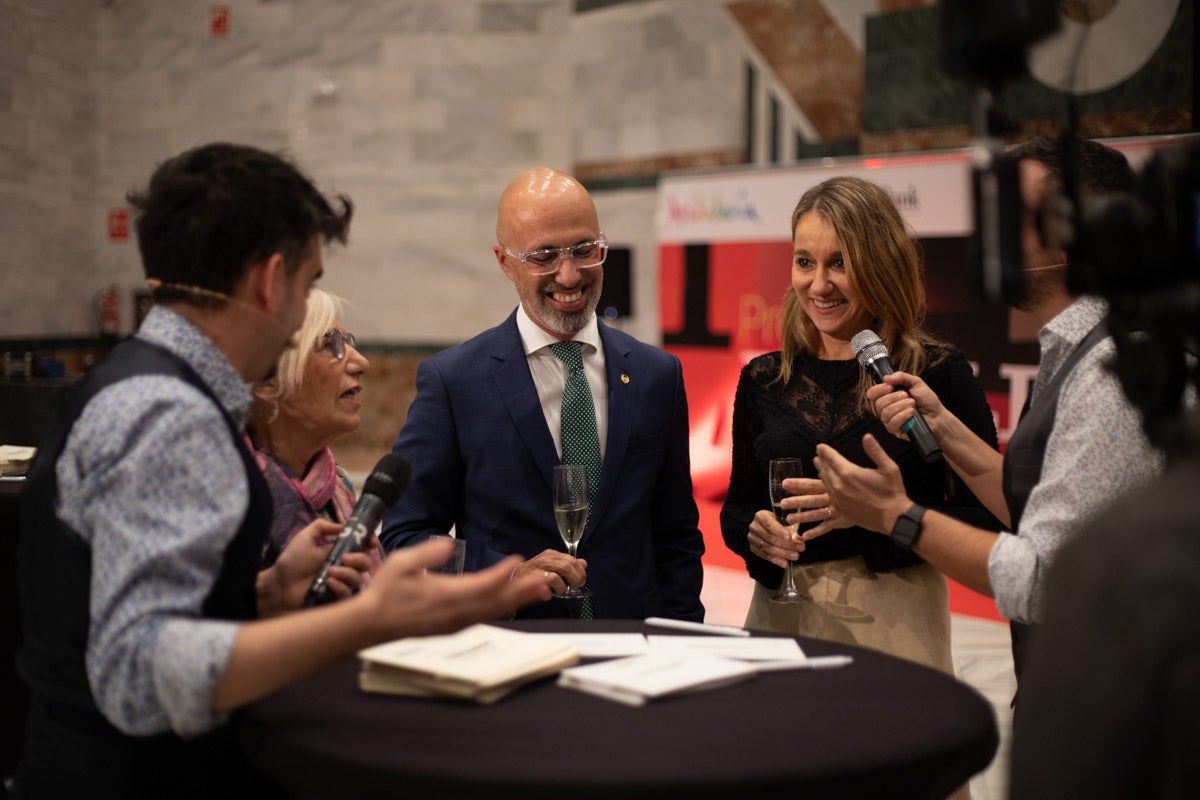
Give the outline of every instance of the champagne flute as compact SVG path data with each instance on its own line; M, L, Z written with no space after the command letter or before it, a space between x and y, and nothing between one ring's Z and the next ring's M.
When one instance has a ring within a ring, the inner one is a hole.
M578 464L562 464L554 466L553 477L553 499L555 519L561 536L571 557L576 557L577 548L586 524L589 508L589 498L587 474L587 466ZM579 598L591 596L586 587L572 588L568 586L567 590L556 596L562 598Z
M446 534L431 534L427 539L444 539L453 542L454 548L452 556L443 564L427 568L427 572L451 575L460 575L464 572L466 548L466 541Z
M790 495L782 486L783 479L803 477L802 460L797 458L779 458L771 459L768 466L769 490L773 513L778 521L794 533L798 526L788 524L787 517L790 512L781 507L782 500ZM785 581L779 592L770 598L772 602L784 604L797 604L810 601L812 598L798 590L795 584L793 569L794 562L789 562L785 570Z

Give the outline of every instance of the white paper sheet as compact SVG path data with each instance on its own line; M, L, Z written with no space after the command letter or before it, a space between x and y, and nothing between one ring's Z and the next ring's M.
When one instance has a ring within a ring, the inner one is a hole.
M676 652L685 651L747 661L772 661L803 660L805 655L799 645L794 639L779 637L750 637L746 638L711 636L647 635L650 652Z
M644 654L649 650L645 635L638 633L537 633L532 635L575 645L579 650L581 658L611 658Z

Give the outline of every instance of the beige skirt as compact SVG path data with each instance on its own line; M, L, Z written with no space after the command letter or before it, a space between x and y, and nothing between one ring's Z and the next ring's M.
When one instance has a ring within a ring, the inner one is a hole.
M875 649L953 674L950 639L950 619L947 582L942 573L926 563L889 572L872 572L858 556L848 559L793 566L797 588L813 600L795 605L773 603L770 599L778 590L768 589L756 582L745 624L747 628L816 638Z

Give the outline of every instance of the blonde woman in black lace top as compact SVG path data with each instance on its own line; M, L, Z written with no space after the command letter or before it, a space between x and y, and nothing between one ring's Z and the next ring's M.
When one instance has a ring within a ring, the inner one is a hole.
M817 478L811 463L817 443L828 443L853 462L872 466L862 449L862 436L871 431L900 467L913 501L998 528L997 524L942 460L927 465L910 442L888 435L863 395L872 382L856 361L849 342L855 333L870 327L887 346L895 369L920 374L950 409L993 447L998 440L990 408L963 354L921 329L924 301L919 252L890 197L876 185L853 176L829 179L803 194L792 216L793 260L781 331L781 350L754 358L742 369L734 405L732 466L729 490L720 516L725 543L743 558L756 585L745 626L867 646L952 673L947 582L941 573L889 538L844 525ZM767 461L794 456L803 459L806 478L787 485L800 496L790 501L798 511L789 518L809 540L805 543L774 519L768 494ZM789 561L794 561L796 585L813 599L792 606L771 602Z

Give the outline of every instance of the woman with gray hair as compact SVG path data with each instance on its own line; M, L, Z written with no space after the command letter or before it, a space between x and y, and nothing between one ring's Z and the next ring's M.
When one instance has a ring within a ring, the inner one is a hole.
M274 503L272 526L263 566L272 564L295 534L319 517L343 524L351 514L356 494L347 473L336 463L329 446L335 440L359 427L361 376L369 368L369 361L356 349L354 336L345 331L339 319L345 304L342 299L315 287L309 293L305 320L295 337L300 345L283 352L275 375L253 386L256 405L247 429L256 457L270 487ZM370 549L372 572L380 560L377 542Z

